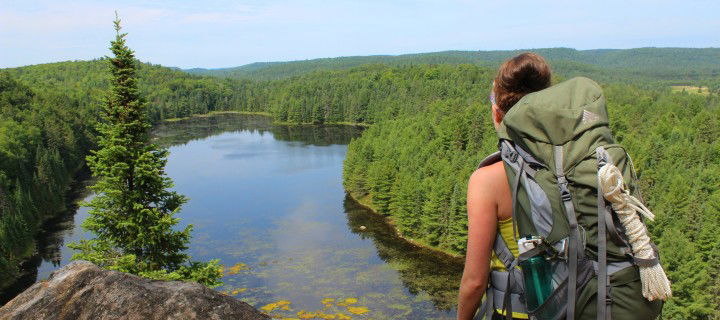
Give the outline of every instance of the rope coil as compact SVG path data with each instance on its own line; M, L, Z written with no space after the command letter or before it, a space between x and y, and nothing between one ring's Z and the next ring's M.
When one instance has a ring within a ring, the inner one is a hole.
M643 259L652 259L656 258L646 227L640 219L638 212L649 220L654 221L655 215L647 208L637 198L633 197L625 187L621 171L611 163L607 163L599 169L600 187L606 200L610 202L620 221L625 228L625 232L635 257ZM672 295L669 281L661 265L658 263L649 267L639 266L643 292L643 296L650 301L658 299L665 301Z

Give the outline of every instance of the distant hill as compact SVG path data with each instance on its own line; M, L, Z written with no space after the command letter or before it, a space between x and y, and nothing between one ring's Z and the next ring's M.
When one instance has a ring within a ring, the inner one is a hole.
M270 80L286 78L304 74L319 70L330 70L347 69L365 64L384 64L394 66L400 66L418 64L461 64L466 63L494 67L506 59L522 52L529 51L537 52L550 61L554 69L564 75L571 76L584 71L614 80L630 77L636 79L661 80L684 82L720 76L720 48L656 48L579 50L568 48L544 48L540 49L485 51L448 51L428 53L397 55L356 56L281 62L259 62L231 68L211 69L196 68L184 70L189 73L203 75L241 79Z
M151 106L148 110L148 115L154 124L168 118L183 117L215 111L228 110L246 100L245 89L249 82L245 80L220 79L213 77L192 75L175 68L170 68L155 64L138 62L139 89ZM79 105L93 113L98 110L108 85L107 62L104 58L87 61L68 61L34 65L12 68L0 69L0 73L5 73L36 91L57 93L75 99Z

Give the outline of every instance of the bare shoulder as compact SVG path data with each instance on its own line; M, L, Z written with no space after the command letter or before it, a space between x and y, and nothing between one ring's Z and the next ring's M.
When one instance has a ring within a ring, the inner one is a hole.
M502 161L476 170L472 174L469 179L467 191L467 204L469 228L475 230L472 232L478 232L479 228L486 231L485 228L495 228L498 215L498 210L502 199L501 195L503 188L502 183L506 180Z
M467 203L469 211L468 214L472 216L474 211L479 211L475 208L486 208L481 211L491 211L493 216L497 213L498 206L500 197L499 193L508 187L502 184L507 184L504 169L502 161L494 164L484 167L478 169L473 172L469 179L467 191Z
M497 188L501 187L503 183L506 183L506 177L502 161L500 161L491 165L476 169L470 176L468 184L468 188L487 190L497 190Z

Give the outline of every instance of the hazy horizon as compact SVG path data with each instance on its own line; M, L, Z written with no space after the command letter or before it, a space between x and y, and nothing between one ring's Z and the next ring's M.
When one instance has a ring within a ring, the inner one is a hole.
M103 1L81 0L68 4L45 0L32 2L0 0L0 68L73 60L88 60L109 54L108 45L114 37L113 22L115 9L119 12L128 43L140 60L184 69L193 68L213 69L234 67L257 62L291 61L353 56L396 55L448 51L483 51L565 47L586 50L598 48L626 49L648 47L720 48L720 39L716 34L720 27L716 13L720 11L720 3L706 0L679 5L670 1L612 1L604 3L564 1L540 4L530 1L511 3L483 3L467 0L371 1L361 2L346 0L328 2L305 0L260 0L244 1L214 0L202 2L165 0L149 3L137 0L125 1Z
M485 52L508 51L528 51L548 49L570 49L580 51L609 50L627 50L653 48L658 49L720 49L720 47L648 47L626 48L602 48L580 49L564 47L550 47L546 48L526 48L495 50L452 50L454 49L424 52L415 52L395 54L350 55L344 56L317 57L304 59L292 60L260 61L251 62L239 65L212 67L180 67L171 65L167 65L150 61L145 61L140 59L141 62L171 68L177 68L183 70L201 69L210 70L230 69L260 63L281 63L327 59L349 58L358 57L365 57L398 56L428 54L450 52ZM52 61L29 64L25 65L11 66L0 66L0 69L5 68L17 68L36 65L77 61L90 61L103 58L104 57L96 57L85 59L73 59Z

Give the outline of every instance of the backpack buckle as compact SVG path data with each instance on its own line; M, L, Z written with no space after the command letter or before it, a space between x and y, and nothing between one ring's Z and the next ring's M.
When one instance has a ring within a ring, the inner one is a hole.
M518 158L518 153L512 145L511 143L505 140L501 140L499 147L501 151L502 157L505 158L512 163L516 162Z
M565 190L564 192L561 192L561 199L566 202L569 201L571 201L572 197L569 191Z
M601 157L601 158L598 159L597 163L598 169L602 167L607 164L607 160L606 159Z
M512 163L518 162L517 161L518 157L518 153L511 150L506 149L504 152L506 158Z
M611 291L612 287L610 283L610 279L608 275L606 286L606 290L607 294L606 295L605 302L606 306L612 305L613 303L613 299L611 295Z
M568 183L568 182L565 176L560 176L556 179L558 179L558 186L560 191L561 197L562 200L566 202L571 200L572 196L568 188L567 189Z

